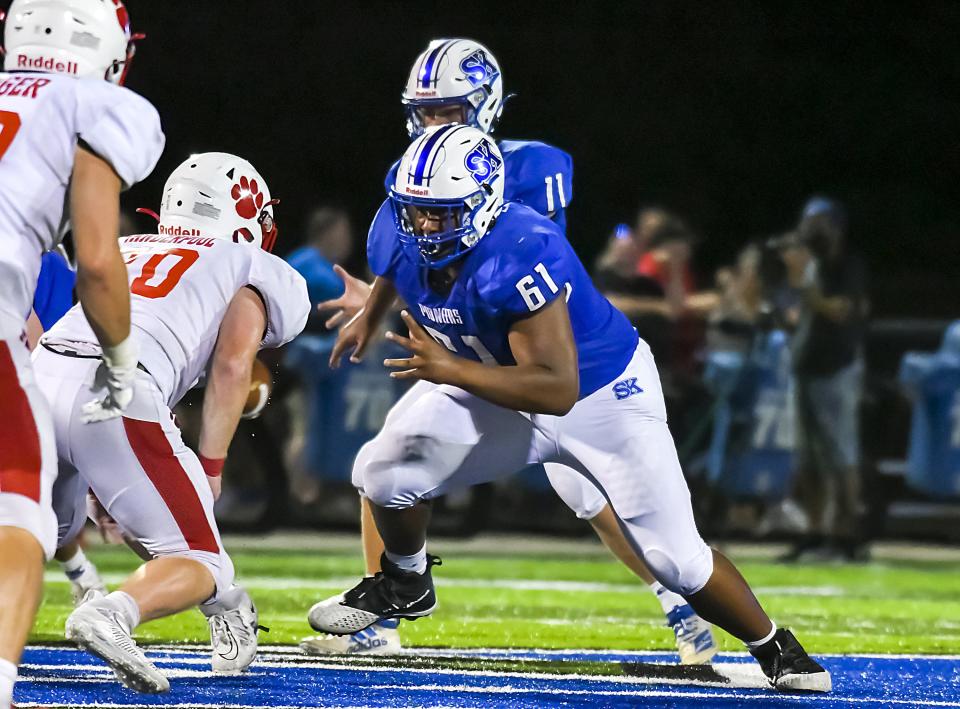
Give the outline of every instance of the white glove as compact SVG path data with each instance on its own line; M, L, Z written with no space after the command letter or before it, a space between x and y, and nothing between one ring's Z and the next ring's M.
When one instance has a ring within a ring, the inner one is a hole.
M102 355L103 360L96 373L92 391L106 388L107 392L103 397L85 404L81 411L81 420L85 423L90 423L107 420L120 416L134 398L133 386L138 364L138 349L131 336L114 347L104 347Z

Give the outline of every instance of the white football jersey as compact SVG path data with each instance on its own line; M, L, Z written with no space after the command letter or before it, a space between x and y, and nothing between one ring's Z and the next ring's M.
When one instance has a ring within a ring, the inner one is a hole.
M311 308L304 278L283 260L258 248L221 239L187 236L139 235L122 238L119 242L127 264L131 293L132 334L140 346L140 362L153 377L171 407L204 377L227 309L236 293L246 286L254 288L264 301L268 323L260 348L275 348L291 340L302 331ZM48 344L85 343L84 351L94 348L97 342L80 306L76 305L41 340Z
M29 72L0 73L0 327L19 324L18 335L30 311L43 252L52 249L60 240L68 218L67 191L73 170L76 147L80 141L111 165L127 188L149 175L163 151L164 139L157 112L147 100L129 90L98 79L80 79L53 74Z

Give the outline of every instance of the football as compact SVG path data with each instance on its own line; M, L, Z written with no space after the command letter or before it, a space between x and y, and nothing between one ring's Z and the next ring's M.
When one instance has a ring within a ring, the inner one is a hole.
M254 362L249 390L243 413L243 418L250 419L258 417L267 403L273 387L273 380L270 370L258 357Z

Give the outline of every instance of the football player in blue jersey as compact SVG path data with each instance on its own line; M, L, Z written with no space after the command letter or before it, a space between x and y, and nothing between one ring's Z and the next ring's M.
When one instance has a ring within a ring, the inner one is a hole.
M491 134L500 119L504 102L503 78L498 62L486 47L470 39L435 39L412 65L403 94L408 133L414 139L428 128L453 123L469 125ZM561 463L548 463L543 467L553 488L578 517L589 521L604 544L629 568L644 581L657 598L674 633L681 664L707 664L719 649L709 624L702 620L685 600L659 583L630 546L605 498L589 480ZM542 142L502 140L497 142L504 164L503 188L505 201L525 204L565 229L565 210L572 196L572 157L560 149ZM387 620L350 637L310 637L300 645L308 653L389 653L401 650L396 620ZM364 283L337 268L346 285L345 296L321 305L340 311L327 325L332 327L353 316L370 289ZM370 577L379 571L383 546L363 497L361 522L366 569ZM388 195L396 180L399 161L390 167L384 185ZM376 219L392 223L392 211L385 205Z
M368 499L385 547L379 574L312 608L308 618L315 630L342 635L356 633L386 619L430 616L437 603L430 569L440 561L427 553L426 536L431 498L508 475L531 463L562 463L590 480L605 496L631 545L662 584L685 598L699 615L744 641L775 689L829 692L830 674L810 658L789 630L776 628L732 563L704 543L696 529L688 491L667 422L658 373L649 349L626 319L596 289L558 226L526 205L504 202L505 162L494 141L478 129L456 123L426 130L403 154L392 190L368 237L368 261L377 278L362 310L341 330L330 357L336 367L345 353L358 362L398 296L408 305L403 314L409 336L388 333L388 338L410 351L408 357L384 360L393 377L417 382L391 410L380 433L359 451L353 481Z

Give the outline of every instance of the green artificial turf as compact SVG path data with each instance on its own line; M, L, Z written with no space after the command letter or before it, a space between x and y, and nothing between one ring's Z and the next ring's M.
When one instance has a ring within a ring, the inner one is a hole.
M447 553L443 566L434 570L441 605L433 617L402 625L403 640L409 645L445 647L581 648L643 650L673 649L673 638L656 600L627 569L602 554ZM891 562L846 566L808 564L788 567L746 557L737 563L779 625L792 627L810 651L824 653L960 653L960 564L949 562ZM249 588L259 608L261 623L272 630L260 642L272 644L294 644L312 632L304 619L311 604L346 587L363 566L358 554L247 548L233 554L239 580ZM63 624L72 607L69 585L51 564L44 599L32 638L33 642L61 641ZM201 614L194 610L139 627L135 636L142 642L207 642L206 626ZM122 547L97 547L87 553L112 585L136 567L138 561ZM743 649L735 639L718 632L724 649ZM592 586L560 587L570 582Z

